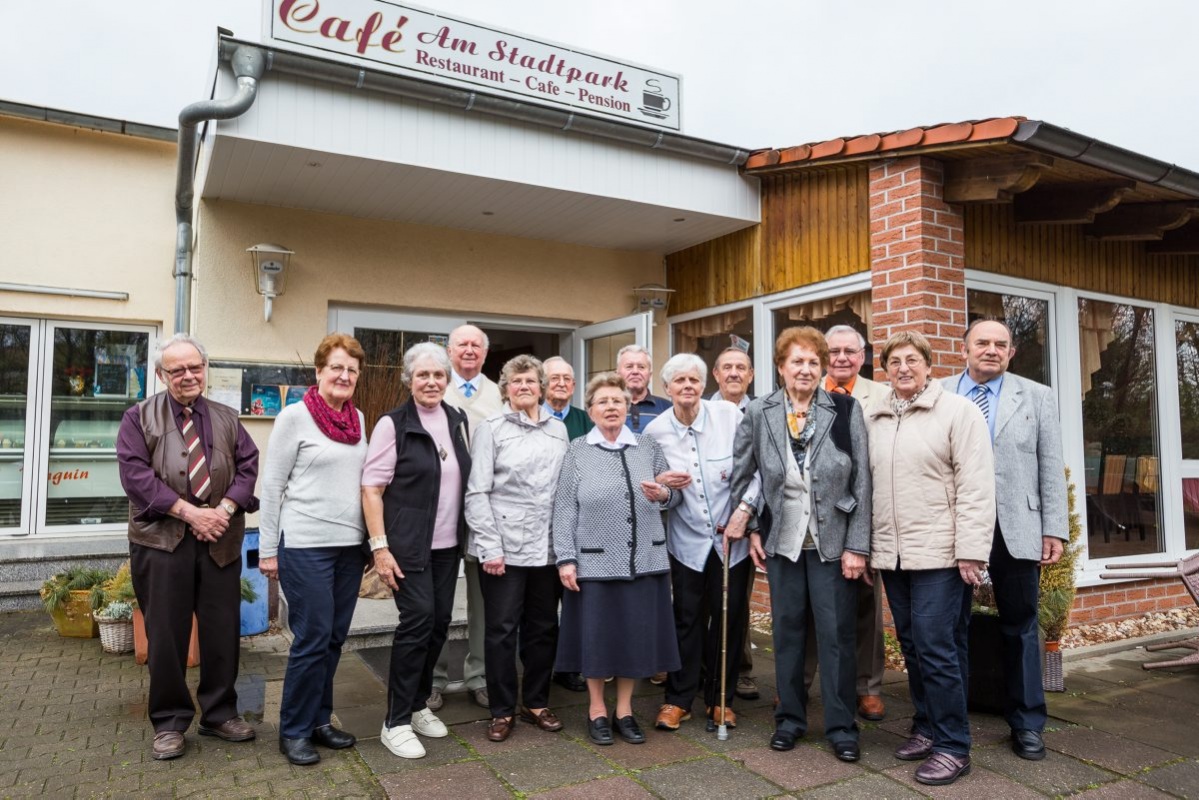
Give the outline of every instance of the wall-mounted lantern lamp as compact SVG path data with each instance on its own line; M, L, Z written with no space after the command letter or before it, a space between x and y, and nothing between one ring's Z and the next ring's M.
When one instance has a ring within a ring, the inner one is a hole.
M290 257L294 252L278 245L263 243L247 248L253 260L256 291L265 298L264 317L266 322L271 322L273 298L284 294L288 264Z
M675 291L657 284L648 284L632 288L637 301L636 311L640 312L653 311L661 311L665 313L668 309L670 297Z

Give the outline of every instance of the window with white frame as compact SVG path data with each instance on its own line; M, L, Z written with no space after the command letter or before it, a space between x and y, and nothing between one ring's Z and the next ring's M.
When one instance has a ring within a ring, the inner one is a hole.
M1172 559L1199 548L1199 385L1199 310L1106 295L986 273L967 271L968 318L1003 318L1012 328L1018 352L1037 351L1031 362L1013 359L1012 372L1054 386L1058 394L1066 462L1072 468L1085 534L1084 570L1092 579L1108 560L1160 561L1164 553Z
M155 390L150 354L157 338L155 329L142 326L15 318L0 320L0 534L71 533L124 530L128 520L128 502L120 483L115 448L118 427L125 410Z

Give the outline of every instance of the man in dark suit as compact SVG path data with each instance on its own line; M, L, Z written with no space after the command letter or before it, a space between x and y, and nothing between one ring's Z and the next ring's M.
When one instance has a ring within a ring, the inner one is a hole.
M1038 639L1039 567L1059 561L1068 535L1067 493L1056 399L1050 388L1006 371L1015 352L1010 329L1000 320L976 320L967 330L961 352L967 364L966 372L943 379L944 387L975 402L988 422L994 450L997 519L989 566L1001 624L1006 692L1005 717L1011 729L1013 751L1022 758L1040 761L1046 753L1042 737L1047 711L1042 684L1040 645Z
M151 756L159 760L183 756L186 745L184 734L196 713L185 678L193 612L196 616L201 660L197 698L201 711L199 733L237 742L255 738L255 730L238 716L235 686L239 658L241 549L246 515L259 507L254 492L259 452L232 409L204 400L208 358L202 345L189 335L178 334L160 343L155 360L156 373L167 389L130 408L122 418L116 446L121 481L130 502L129 536L132 578L137 601L146 621L150 679L148 711L155 733Z

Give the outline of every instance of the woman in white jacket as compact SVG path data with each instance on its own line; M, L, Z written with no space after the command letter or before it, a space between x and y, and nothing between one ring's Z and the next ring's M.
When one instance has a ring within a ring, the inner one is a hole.
M511 734L517 710L517 673L515 663L518 641L522 666L520 718L546 731L559 731L563 725L547 706L558 635L557 605L561 590L552 544L551 522L558 475L569 441L565 425L542 409L547 377L539 359L523 354L508 361L502 368L499 387L508 405L475 430L472 448L472 469L466 493L466 518L471 532L467 551L478 559L485 612L485 663L491 715L487 738L501 743Z

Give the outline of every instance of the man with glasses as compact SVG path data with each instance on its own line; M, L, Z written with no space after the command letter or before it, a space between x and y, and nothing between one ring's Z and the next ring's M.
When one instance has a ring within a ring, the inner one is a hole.
M200 708L199 733L232 742L255 739L255 730L238 716L236 685L239 658L241 552L246 513L256 512L259 502L253 494L258 468L258 451L233 409L205 401L207 354L199 341L183 333L160 342L155 358L156 372L167 389L129 408L122 418L116 444L120 478L131 505L128 532L134 592L146 622L150 677L148 713L155 731L151 757L161 760L183 756L186 746L184 735L196 712L185 677L193 613L196 617L201 661L197 698Z
M549 414L562 421L566 426L569 438L572 440L588 433L594 425L587 413L571 404L575 389L575 379L573 367L563 358L555 356L545 360L543 364L548 384L544 409Z
M857 581L856 656L858 715L867 720L878 721L885 717L885 705L880 695L885 668L885 653L883 641L882 594L875 585L863 579ZM830 393L848 394L858 400L867 416L871 407L887 395L886 387L862 376L860 372L865 362L866 340L856 329L848 325L836 325L824 333L829 349L829 364L823 387ZM806 654L805 673L806 683L810 687L815 675L817 663L813 637L809 637L809 646Z

